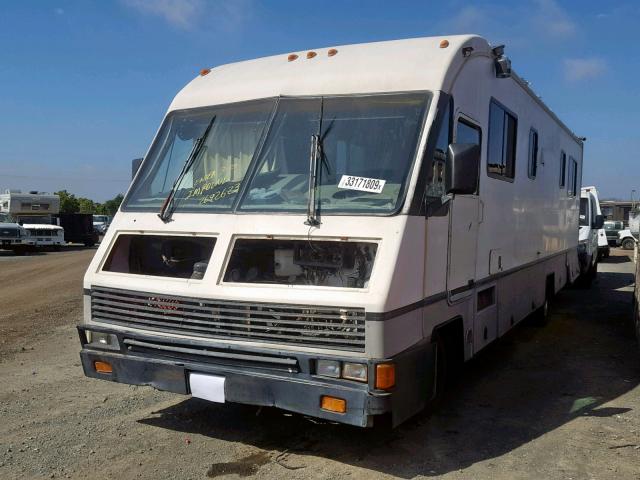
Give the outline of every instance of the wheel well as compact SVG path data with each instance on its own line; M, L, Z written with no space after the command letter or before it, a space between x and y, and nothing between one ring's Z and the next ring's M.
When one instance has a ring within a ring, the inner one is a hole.
M552 273L547 275L545 285L545 298L546 300L550 300L554 297L555 293L555 273Z
M445 343L449 364L455 368L461 366L464 362L464 344L465 340L463 320L462 317L457 317L435 327L431 336L437 335L441 337Z

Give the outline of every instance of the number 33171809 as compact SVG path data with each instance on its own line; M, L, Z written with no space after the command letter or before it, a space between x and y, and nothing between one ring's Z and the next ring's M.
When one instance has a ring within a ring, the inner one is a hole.
M338 185L338 188L356 190L374 193L381 193L386 182L385 180L363 177L343 175Z

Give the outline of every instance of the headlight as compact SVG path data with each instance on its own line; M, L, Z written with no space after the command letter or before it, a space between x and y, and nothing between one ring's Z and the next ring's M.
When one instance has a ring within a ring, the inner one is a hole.
M87 331L87 339L89 343L88 345L100 348L108 349L113 350L119 350L120 348L118 340L115 334L91 331Z
M344 363L342 371L342 377L346 379L364 382L367 382L367 364L351 363Z
M316 366L316 371L317 375L320 375L335 378L340 378L340 362L332 360L318 360Z

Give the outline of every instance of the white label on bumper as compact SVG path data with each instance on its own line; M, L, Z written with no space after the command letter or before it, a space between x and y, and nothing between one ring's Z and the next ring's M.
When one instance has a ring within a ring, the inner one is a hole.
M343 175L338 185L338 188L343 189L355 190L373 193L381 193L385 185L386 181L381 179Z
M190 373L189 376L190 389L193 397L199 398L219 403L225 403L225 393L224 389L225 383L225 378L216 376L194 373Z

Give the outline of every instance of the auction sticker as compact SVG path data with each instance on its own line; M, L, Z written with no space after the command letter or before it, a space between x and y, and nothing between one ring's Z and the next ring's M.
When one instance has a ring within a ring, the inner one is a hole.
M385 180L363 177L343 175L338 185L338 188L345 189L355 190L373 193L381 193L386 182Z

